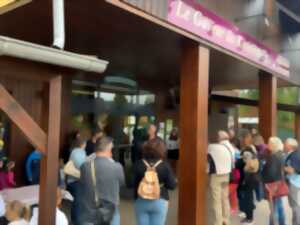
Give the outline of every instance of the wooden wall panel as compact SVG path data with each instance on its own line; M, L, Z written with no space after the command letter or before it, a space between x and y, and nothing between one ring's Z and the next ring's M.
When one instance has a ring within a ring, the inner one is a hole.
M41 64L4 57L0 57L0 82L5 87L27 112L38 124L43 125L43 121L45 121L45 116L42 111L43 105L43 101L42 99L44 95L43 90L45 86L45 81L53 77L53 72L58 70L53 67ZM16 162L16 167L15 169L17 185L24 185L26 180L24 169L26 156L32 151L32 147L16 126L9 122L9 139L7 143L5 143L9 157ZM65 75L63 82L62 105L63 105L62 109L61 144L61 146L68 132L70 113L70 109L69 100L71 92L71 77L66 77Z
M10 92L14 97L24 108L35 121L39 123L40 121L41 109L42 97L41 99L42 84L38 82L22 81L14 79L10 79L2 75L0 70L0 81ZM5 148L10 159L16 162L16 166L15 171L17 185L21 185L25 184L25 174L24 172L25 160L28 154L32 151L32 147L18 128L14 124L10 123L9 129L10 129L8 136L9 138Z
M123 1L139 8L147 12L160 18L165 19L167 16L168 5L167 4L167 0L158 0L160 1L154 0L123 0Z
M12 122L23 132L24 136L26 136L29 142L37 149L41 152L45 153L46 151L47 137L45 133L36 122L11 95L5 88L1 83L0 86L0 108Z

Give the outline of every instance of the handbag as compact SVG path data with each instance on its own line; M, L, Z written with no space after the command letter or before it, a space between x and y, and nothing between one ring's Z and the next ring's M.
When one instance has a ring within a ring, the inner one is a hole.
M65 165L63 170L66 175L74 177L79 179L80 177L80 172L75 166L74 162L71 160L69 160L66 165Z
M91 170L92 180L95 198L96 210L95 214L96 213L93 223L95 225L109 225L111 222L113 218L114 212L115 214L116 207L113 203L102 199L100 199L97 189L96 184L96 175L95 160L92 160L90 166L91 164Z
M288 186L284 180L279 180L281 181L278 181L270 183L266 183L265 186L267 193L267 194L270 199L274 199L279 198L285 196L287 196L289 194L289 190Z

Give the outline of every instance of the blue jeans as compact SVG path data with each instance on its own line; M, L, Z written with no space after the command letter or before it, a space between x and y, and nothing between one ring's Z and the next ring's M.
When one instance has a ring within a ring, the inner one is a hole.
M80 186L79 181L74 181L76 182L69 183L67 187L67 189L71 194L73 196L74 200L72 204L71 211L71 220L73 225L80 225L80 200L79 202L80 194L80 189L79 191Z
M113 218L111 222L111 225L120 225L120 212L118 208L117 208L114 214Z
M285 225L285 215L283 203L282 198L278 198L273 200L273 217L272 219L272 214L270 220L270 225L274 225L273 220L278 221L278 224L281 225Z
M162 199L156 200L147 200L139 198L138 198L135 203L135 210L137 222L138 225L164 225L166 221L168 209L168 203L167 201Z
M263 200L264 198L264 187L262 182L258 182L260 183L256 186L255 190L256 200L259 201Z

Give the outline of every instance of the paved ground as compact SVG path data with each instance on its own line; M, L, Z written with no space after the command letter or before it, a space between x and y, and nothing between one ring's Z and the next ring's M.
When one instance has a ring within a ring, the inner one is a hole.
M121 225L136 225L135 221L133 205L131 200L123 200L121 204ZM268 225L268 220L269 210L268 203L265 201L261 201L263 202L258 203L255 212L255 225ZM168 217L167 225L177 225L177 192L173 192L171 195L170 207ZM288 207L287 206L287 199L285 199L286 211L288 216L287 220L286 225L291 225L290 218L290 211ZM234 217L232 219L232 224L230 225L238 225L240 224L239 219L240 218Z

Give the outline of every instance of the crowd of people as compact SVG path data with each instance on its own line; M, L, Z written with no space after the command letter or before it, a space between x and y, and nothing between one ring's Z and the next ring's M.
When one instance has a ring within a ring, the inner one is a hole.
M270 208L270 225L290 225L286 223L286 216L283 201L283 197L288 197L288 201L293 213L292 225L300 225L300 152L298 148L298 142L293 138L288 138L283 143L281 139L277 137L270 137L265 145L263 137L257 133L253 134L247 130L243 130L237 137L233 130L225 131L219 130L215 139L208 147L208 215L208 225L230 225L231 214L238 214L241 218L241 223L247 225L253 224L254 212L257 202L265 199L269 202Z
M233 214L240 215L242 224L249 225L253 224L254 211L258 202L264 199L268 201L271 209L270 220L270 225L286 225L286 217L282 198L287 196L293 213L293 225L300 225L300 153L297 140L289 138L284 141L277 137L270 137L266 143L261 135L243 129L238 135L232 130L227 131L219 130L208 147L207 225L230 225ZM112 138L108 136L100 129L95 129L92 134L90 140L83 139L78 131L74 134L68 146L69 151L61 166L63 173L60 177L57 195L57 214L56 225L121 225L121 217L119 208L121 187L128 183L125 178L124 165L114 160L113 153L114 144ZM132 184L134 195L134 206L137 225L165 225L169 206L169 191L175 189L177 185L177 164L179 157L179 132L175 127L171 132L166 142L157 135L158 128L154 123L147 126L146 135L142 135L135 131L136 136L133 141L132 152ZM17 200L6 204L6 208L3 207L4 202L0 194L0 217L5 215L8 225L34 225L38 223L38 208L30 209L25 205ZM35 150L28 156L25 167L29 184L38 184L41 154ZM61 187L65 187L73 197L69 223L66 216L60 208L61 202ZM4 165L7 173L13 168L8 162Z
M80 171L80 177L69 177L67 183L67 188L74 198L71 213L72 225L94 225L98 224L109 225L120 225L120 214L119 210L120 198L120 188L125 185L125 180L124 169L121 164L113 160L113 139L105 135L101 130L97 129L93 134L90 141L86 142L79 137L75 139L69 160L73 162L76 169ZM166 160L167 154L167 148L165 142L157 136L157 126L151 123L147 130L147 138L143 143L139 143L139 154L136 154L132 170L135 201L134 205L137 225L147 225L151 224L160 225L164 225L166 220L169 196L168 191L175 189L177 182L170 165ZM88 149L93 149L93 151L88 151Z
M62 168L64 174L59 176L59 187L57 193L57 202L56 225L120 225L121 221L119 209L120 199L120 188L126 184L125 177L124 168L121 164L113 159L113 139L97 128L93 132L90 140L86 140L82 138L79 132L76 132L68 145L69 151L68 157L64 157L65 164ZM132 167L134 196L134 203L137 225L164 225L167 217L169 196L169 190L176 189L177 181L171 167L168 162L168 153L167 146L171 148L173 160L178 160L178 146L174 142L178 139L177 130L173 131L167 144L157 136L157 126L154 124L150 124L147 129L147 138L144 139L143 143L139 143L138 148L139 153L135 157ZM38 208L31 208L19 201L5 203L0 194L0 223L12 225L38 225ZM33 150L27 158L25 168L26 173L29 184L34 185L39 183L39 172L41 155L37 150ZM60 208L61 204L61 187L65 187L71 194L73 198L71 207L70 224L66 216ZM65 182L65 185L62 184L62 178Z

